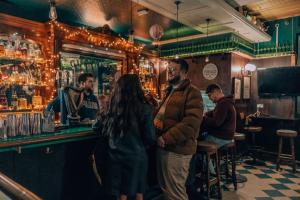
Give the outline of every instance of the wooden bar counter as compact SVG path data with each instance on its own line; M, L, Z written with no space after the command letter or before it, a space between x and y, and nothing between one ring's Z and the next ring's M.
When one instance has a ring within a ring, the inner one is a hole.
M97 136L90 127L78 127L66 129L56 131L58 132L31 136L9 138L7 139L0 139L0 172L22 185L45 200L90 199L94 192L97 185L91 167L90 156L97 140Z

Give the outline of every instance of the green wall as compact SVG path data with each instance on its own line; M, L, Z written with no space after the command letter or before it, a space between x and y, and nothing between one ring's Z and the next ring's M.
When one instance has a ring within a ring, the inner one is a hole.
M272 40L269 42L259 43L260 47L270 46L274 46L276 42L276 30L275 25L278 24L279 24L279 29L278 40L279 44L294 44L294 50L296 51L297 38L297 34L300 34L300 21L299 23L300 17L294 17L292 18L283 19L279 20L271 21L267 23L267 26L269 26L268 34L271 36L272 36ZM293 35L292 33L293 31Z

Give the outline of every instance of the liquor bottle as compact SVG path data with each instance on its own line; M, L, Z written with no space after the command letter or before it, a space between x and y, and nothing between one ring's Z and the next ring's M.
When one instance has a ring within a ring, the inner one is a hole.
M27 57L27 43L26 45L25 41L21 47L21 50L22 56L25 60Z
M16 91L14 91L12 97L12 99L11 104L14 110L17 110L18 108L18 101Z
M38 90L37 94L32 97L32 104L34 108L39 109L42 107L42 96L41 98L40 94Z
M1 40L0 43L0 56L5 56L5 46L4 41Z
M0 110L3 109L7 109L8 105L6 96L4 92L4 90L2 90L0 94Z
M21 109L27 109L27 100L24 96L20 96L22 97L18 99L18 108Z

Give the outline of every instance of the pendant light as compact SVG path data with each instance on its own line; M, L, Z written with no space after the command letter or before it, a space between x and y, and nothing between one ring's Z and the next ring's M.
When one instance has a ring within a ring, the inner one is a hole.
M130 23L130 27L128 41L132 43L134 43L134 37L133 22L133 3L131 0L131 10Z
M49 0L50 6L49 15L49 19L52 20L56 20L57 18L57 13L55 5L56 6L55 0Z
M206 39L208 43L208 29L209 23L211 19L207 18L209 19L206 19L207 26L206 29ZM205 59L205 62L208 63L209 61L209 55L207 55Z
M174 2L176 6L176 13L177 23L176 32L177 44L176 42L177 48L177 52L175 56L175 59L179 59L179 38L178 31L179 17L179 13L178 15L179 11L179 6L182 2L178 0L177 0Z

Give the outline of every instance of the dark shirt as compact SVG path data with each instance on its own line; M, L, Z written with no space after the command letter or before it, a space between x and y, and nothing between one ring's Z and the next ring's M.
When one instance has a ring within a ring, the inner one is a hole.
M234 105L234 100L232 96L227 96L229 97L224 97L220 99L217 103L215 108L213 111L209 112L204 116L203 121L201 128L208 132L208 134L210 134L216 137L227 140L232 140L234 136L234 134L236 127L236 111Z
M99 106L98 101L96 96L92 94L88 94L84 93L84 97L83 99L82 106L79 111L78 113L81 118L81 120L87 118L91 119L92 120L96 119L97 113L99 109ZM46 110L49 111L52 109L55 112L60 112L60 98L58 97L56 97L53 101L49 103Z

